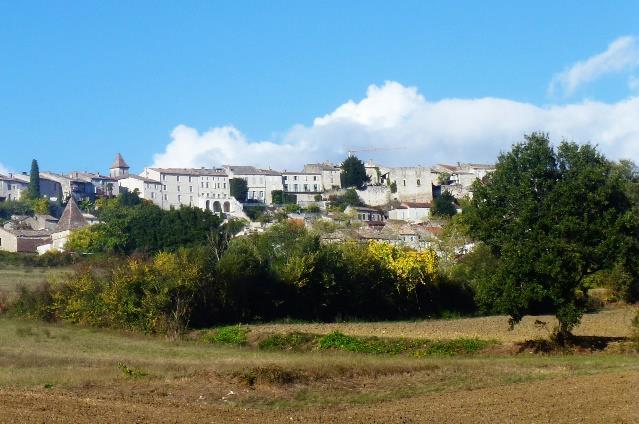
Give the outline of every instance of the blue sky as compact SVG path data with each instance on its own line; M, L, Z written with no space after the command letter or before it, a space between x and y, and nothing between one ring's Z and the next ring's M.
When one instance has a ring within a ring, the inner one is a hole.
M0 168L26 171L32 158L38 158L42 169L65 171L74 169L106 171L116 152L121 151L135 171L149 165L193 166L245 162L263 166L296 167L306 160L338 160L348 147L388 147L385 153L370 153L371 158L395 164L466 160L490 161L524 131L549 129L553 135L598 143L609 155L639 160L630 143L639 132L639 124L628 123L620 135L607 139L618 121L632 121L639 113L635 104L639 67L633 56L638 50L639 2L518 2L330 1L136 2L62 1L23 2L0 0ZM596 63L570 84L560 74L598 54L604 54L619 37L628 37L611 65ZM500 108L522 112L508 117L508 130L494 132L501 125L494 116L504 116ZM595 107L572 114L572 106L586 102L593 102ZM502 99L490 117L482 113L495 105L480 99ZM474 122L467 132L459 131L458 124ZM448 104L445 99L460 99L461 104ZM468 136L477 131L486 136Z

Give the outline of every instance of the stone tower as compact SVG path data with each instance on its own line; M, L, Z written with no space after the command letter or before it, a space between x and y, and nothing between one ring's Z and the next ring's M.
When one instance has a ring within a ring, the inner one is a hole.
M117 178L121 178L129 176L129 166L125 161L120 153L118 153L113 164L111 165L109 175L110 173L110 177Z

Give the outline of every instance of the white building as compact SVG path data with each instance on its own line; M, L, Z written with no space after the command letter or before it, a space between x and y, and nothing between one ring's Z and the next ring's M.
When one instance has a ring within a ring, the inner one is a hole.
M248 189L247 201L253 201L268 204L273 204L272 191L277 190L283 190L282 174L276 171L256 168L252 166L235 166L225 165L224 168L230 179L235 178L240 178L246 180Z
M21 196L23 191L27 189L28 185L26 182L13 178L13 175L5 176L0 174L0 201L12 201L19 200Z
M291 172L283 172L282 175L284 192L297 195L297 201L310 202L314 201L315 197L323 192L322 177L321 173Z
M394 220L399 220L412 223L427 222L430 216L431 207L431 203L404 202L399 207L389 211L389 219Z
M320 174L321 176L322 191L328 191L341 188L341 168L327 162L323 163L315 164L306 164L303 169L303 173L314 174Z
M230 191L229 177L225 170L201 168L192 169L186 168L145 168L141 176L145 178L159 182L161 186L161 203L153 201L165 209L173 207L178 208L183 205L188 206L196 206L200 203L198 199L211 200L210 205L215 200L227 200L231 198Z
M131 192L131 193L137 190L138 196L143 199L148 200L161 207L163 207L164 203L162 188L162 184L158 181L152 179L134 175L127 175L126 177L122 177L117 180L118 188L118 192L125 190Z

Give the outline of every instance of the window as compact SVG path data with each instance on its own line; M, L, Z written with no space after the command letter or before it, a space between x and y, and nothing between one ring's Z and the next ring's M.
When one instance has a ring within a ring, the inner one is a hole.
M181 202L181 195L178 195L177 198L178 202Z
M167 190L167 186L165 185L163 185L163 190L167 191L165 190Z
M176 181L179 182L180 180L180 176L178 176L180 175L176 176Z
M317 181L317 176L313 176L313 181Z
M151 198L154 199L155 199L155 194L157 193L153 192L151 194Z
M227 184L225 182L223 185L224 190L225 189L227 188Z
M192 178L190 175L188 178L188 182L192 182Z
M180 187L178 184L177 189L177 191L180 192L181 190L180 191Z
M165 181L166 179L166 175L162 174L162 180Z
M309 185L305 184L303 185L303 189L305 192L308 191L308 186Z
M201 188L204 188L204 182L201 182Z
M297 192L298 190L298 184L294 184L294 191Z
M405 188L406 184L406 179L403 179L403 185Z
M420 179L417 179L416 184L418 187L421 186L421 182Z
M314 186L314 191L318 191L318 186L319 185L315 184L314 184L313 188Z
M168 200L168 196L166 193L164 196L164 200Z
M292 178L296 181L298 178L299 177L295 176Z
M189 192L191 192L192 194L193 190L193 186L189 186Z
M206 182L206 188L209 188L209 184L210 183Z

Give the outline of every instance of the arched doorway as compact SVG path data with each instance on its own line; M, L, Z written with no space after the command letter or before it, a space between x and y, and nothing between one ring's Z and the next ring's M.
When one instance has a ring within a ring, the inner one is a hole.
M226 201L223 205L223 209L225 213L229 213L230 211L230 202Z
M221 206L219 201L214 201L213 204L213 211L217 213L221 212L222 211Z
M206 200L206 205L205 203L206 207L206 210L210 210L210 201L208 200Z

